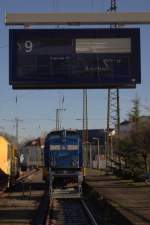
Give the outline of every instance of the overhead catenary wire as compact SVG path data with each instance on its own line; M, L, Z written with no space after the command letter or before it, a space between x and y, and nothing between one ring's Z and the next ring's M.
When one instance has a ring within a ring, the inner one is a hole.
M55 12L58 11L58 1L57 0L53 0L52 3L53 12L54 10Z
M91 2L91 8L93 11L94 7L94 0L90 0Z

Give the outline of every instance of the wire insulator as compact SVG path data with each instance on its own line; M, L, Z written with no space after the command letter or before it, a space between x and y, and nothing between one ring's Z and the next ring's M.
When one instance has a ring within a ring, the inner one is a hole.
M111 0L111 5L110 10L112 11L116 11L117 9L117 5L116 0Z

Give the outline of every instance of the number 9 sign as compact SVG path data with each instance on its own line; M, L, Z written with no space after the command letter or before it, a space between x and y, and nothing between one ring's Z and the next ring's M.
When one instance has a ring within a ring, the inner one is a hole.
M25 52L28 53L32 52L33 46L33 45L32 41L28 40L26 42L25 40L24 46L25 48Z

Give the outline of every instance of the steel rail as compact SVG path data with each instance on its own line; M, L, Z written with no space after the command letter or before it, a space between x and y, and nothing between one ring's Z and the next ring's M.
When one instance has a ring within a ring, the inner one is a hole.
M78 200L78 204L79 203L81 208L79 209L82 210L83 210L85 217L86 219L87 217L88 223L88 224L95 225L99 225L96 221L90 210L87 205L83 199L79 199L81 200ZM51 224L50 223L54 220L52 219L56 220L56 225L57 223L57 219L55 218L51 218L50 214L49 214L50 212L53 208L53 201L57 200L56 199L52 199L50 200L49 209L51 210L47 210L46 220L45 225ZM83 219L79 217L78 219L78 223L79 222ZM68 224L66 221L61 221L62 222L66 223L65 222ZM60 222L60 220L59 218L58 225ZM70 204L70 208L71 210L71 206ZM58 209L56 206L57 210L58 212ZM60 200L59 198L58 201ZM65 199L64 200L65 202ZM74 202L74 199L73 200ZM71 214L70 215L71 217ZM83 221L82 222L83 224Z
M80 200L89 218L92 224L93 225L98 225L98 224L95 219L93 215L87 205L83 199Z

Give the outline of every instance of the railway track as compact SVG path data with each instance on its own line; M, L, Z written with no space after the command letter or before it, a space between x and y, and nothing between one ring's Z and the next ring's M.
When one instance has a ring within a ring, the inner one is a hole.
M34 174L39 173L39 171L37 170L33 170L29 172L24 174L25 175L20 176L16 181L16 183L18 183L33 175Z
M45 185L41 179L41 171L35 171L35 173L31 173L33 172L27 174L19 180L11 191L3 193L4 194L0 196L0 224L7 225L13 224L24 225L31 225L33 221L37 214L38 209L41 202L45 193ZM35 224L38 225L38 223Z
M12 191L14 191L12 190L16 188L20 185L19 184L24 182L33 175L35 175L40 172L36 170L32 170L34 171L31 171L27 173L26 173L18 178L16 181L15 185L14 185L10 188L7 187L7 183L5 186L5 183L3 189L1 189L0 194L0 198L4 197L5 195Z
M45 191L44 195L39 193L37 188L37 190L32 189L32 194L29 188L32 183L30 183L34 175L38 175L39 171L32 172L18 180L15 187L13 192L5 192L3 196L0 196L1 200L0 209L0 221L4 222L4 224L8 224L12 221L17 224L18 219L20 219L20 211L21 213L22 221L26 221L26 224L39 225L97 225L96 221L95 221L94 217L88 208L86 204L79 194L73 192L73 190L69 190L69 192L65 190L55 190L51 196L49 196L49 192ZM41 195L41 199L38 208L35 204L35 200L37 197L37 195ZM12 215L11 212L13 210L15 211L15 215ZM33 215L33 207L35 211L34 216ZM3 209L2 205L5 205L5 209ZM23 222L20 221L20 224L23 224ZM24 191L23 188L23 182L24 184ZM11 208L11 211L8 210Z
M64 199L58 198L60 199L51 199L49 206L48 214L45 225L98 225L98 224L93 216L84 200L79 198L78 199L72 198L74 199L68 198L70 199Z

